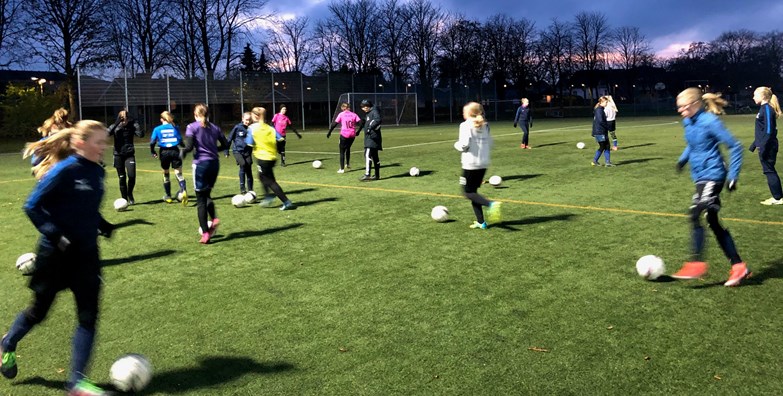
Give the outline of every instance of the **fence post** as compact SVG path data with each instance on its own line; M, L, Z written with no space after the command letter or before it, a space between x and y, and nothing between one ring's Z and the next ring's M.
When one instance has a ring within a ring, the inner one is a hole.
M271 110L273 115L275 112L275 105L276 107L275 98L275 88L274 73L272 72L270 72L272 81L272 87L271 85L272 91L272 108Z
M128 90L127 75L127 69L123 68L124 80L124 85L125 105L125 110L129 110Z
M167 111L171 112L171 105L170 90L170 86L169 77L167 73L166 77L166 81L167 101Z
M239 89L240 95L240 103L241 113L244 114L244 100L243 93L244 89L243 80L243 73L240 69L239 74L239 85L240 91Z
M327 121L327 125L330 125L332 120L331 111L330 97L331 93L330 86L330 73L331 72L327 71L327 111L326 113L328 118Z
M82 118L82 107L81 86L81 82L80 67L77 66L76 70L77 74L77 92L78 100L79 120L83 119Z
M208 89L208 74L206 70L205 71L205 105L209 106Z
M303 74L300 70L300 96L302 112L301 111L302 124L302 128L303 132L306 128L305 121L305 112L304 95L303 78Z

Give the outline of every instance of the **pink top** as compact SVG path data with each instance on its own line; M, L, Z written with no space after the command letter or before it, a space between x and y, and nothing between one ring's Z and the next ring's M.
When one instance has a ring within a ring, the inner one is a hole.
M273 117L271 121L272 124L280 136L286 136L286 129L291 123L290 119L285 115L280 113L276 113Z
M340 113L336 116L335 122L341 123L341 129L340 133L342 137L349 138L354 138L356 135L356 127L357 123L361 121L358 115L354 113L349 110L345 110Z

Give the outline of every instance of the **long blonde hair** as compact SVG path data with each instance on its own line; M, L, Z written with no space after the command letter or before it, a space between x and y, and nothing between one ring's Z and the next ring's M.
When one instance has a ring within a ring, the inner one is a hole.
M261 122L264 120L266 111L265 108L261 107L254 107L251 111L251 116L254 122Z
M207 104L199 103L195 105L194 110L194 116L202 118L201 125L202 127L206 127L208 123L207 117L208 113L208 108Z
M778 99L776 95L772 93L771 88L762 86L757 88L754 92L760 94L763 100L767 101L772 108L775 112L776 118L780 117L782 113Z
M478 129L482 127L487 123L483 115L484 114L484 110L482 105L476 102L469 102L462 108L467 110L470 120L472 120L474 128Z
M619 111L611 95L606 95L601 98L604 98L607 102L607 106L605 107L608 107L616 113L619 113Z
M97 131L106 131L106 126L98 121L90 120L81 120L71 127L63 129L49 138L32 143L26 144L23 154L24 159L33 155L44 158L41 162L33 168L33 173L38 181L56 164L74 153L73 142L77 139L83 141L87 140Z
M173 121L174 119L171 113L167 111L163 111L160 115L160 118L168 123L173 125Z
M594 105L594 109L597 109L603 103L607 103L608 105L608 99L604 96L601 97L600 96L595 106Z
M689 103L699 103L701 107L704 107L706 111L718 115L724 113L724 107L728 105L728 103L725 99L721 98L721 94L710 93L702 94L701 90L697 88L692 87L684 90L677 96L677 99L684 99Z
M71 127L72 125L68 120L68 111L64 108L60 108L55 110L52 116L45 120L42 126L37 129L37 130L43 137L47 137L52 134L52 133L65 128Z

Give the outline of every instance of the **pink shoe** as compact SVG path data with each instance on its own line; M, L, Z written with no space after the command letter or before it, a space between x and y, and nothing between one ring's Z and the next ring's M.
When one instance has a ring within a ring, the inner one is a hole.
M208 244L210 240L210 233L208 232L204 232L199 242L202 244Z
M216 231L217 228L220 223L220 221L218 218L214 218L212 221L212 223L208 230L208 231L210 238L215 235Z
M729 278L723 285L729 287L738 286L742 280L750 276L750 272L744 262L743 262L732 265Z

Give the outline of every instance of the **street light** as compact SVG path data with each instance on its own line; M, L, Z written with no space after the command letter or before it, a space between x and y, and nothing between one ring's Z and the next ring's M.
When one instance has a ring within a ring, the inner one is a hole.
M44 78L31 77L31 80L38 83L40 90L41 95L43 95L43 85L48 81Z

